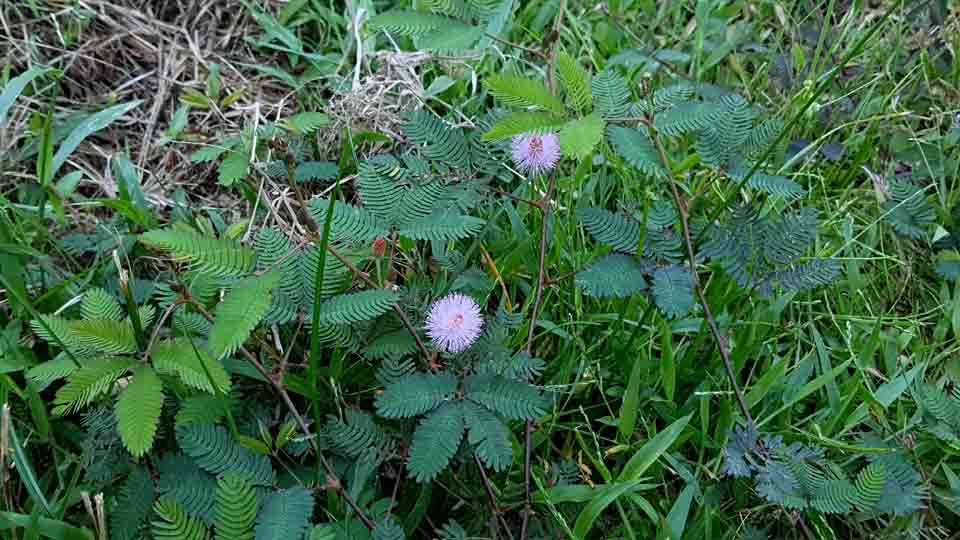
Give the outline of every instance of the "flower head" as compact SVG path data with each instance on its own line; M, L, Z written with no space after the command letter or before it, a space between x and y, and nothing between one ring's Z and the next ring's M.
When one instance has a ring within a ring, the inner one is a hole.
M439 350L456 353L464 351L479 337L483 323L483 319L478 304L471 298L459 293L453 293L435 302L431 307L426 323L427 334Z
M527 134L515 136L512 141L512 156L519 169L528 174L538 175L552 169L560 158L560 149L558 136L554 132L544 134Z

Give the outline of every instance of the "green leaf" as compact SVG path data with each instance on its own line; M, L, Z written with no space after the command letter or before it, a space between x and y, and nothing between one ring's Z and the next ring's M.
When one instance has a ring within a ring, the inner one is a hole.
M668 514L666 522L668 528L667 537L673 540L681 540L685 529L690 507L696 490L695 484L689 483L681 492Z
M320 307L320 323L323 325L350 324L373 319L389 311L394 305L398 299L398 294L388 290L378 289L340 295L324 302Z
M465 426L463 412L459 402L449 402L442 405L436 410L427 415L415 430L409 456L408 471L409 476L421 483L433 480L447 465L456 452L464 433Z
M168 252L177 260L192 263L198 272L221 276L239 277L247 275L254 267L254 252L249 248L232 239L224 238L219 239L206 237L192 230L173 227L149 231L140 235L140 241L149 246Z
M269 495L265 500L258 516L255 531L255 540L290 540L302 538L310 524L314 505L314 497L311 491L303 487L296 487L275 492Z
M658 268L654 273L654 279L652 291L657 305L665 315L671 318L676 318L684 316L694 307L694 294L691 274L685 266L676 265Z
M218 175L218 180L219 184L229 187L245 177L249 173L250 155L245 149L242 148L238 151L231 151L227 157L220 164Z
M114 540L132 540L139 538L138 531L141 525L148 517L155 498L155 487L149 471L145 466L136 466L126 480L116 499L117 503L116 508L110 515L110 537Z
M509 419L518 420L531 420L542 416L545 412L547 401L537 388L529 384L489 374L471 375L465 379L464 386L466 398L491 410Z
M126 354L133 354L137 352L138 348L132 325L129 321L105 320L80 320L70 322L70 330L83 347L99 352L113 355Z
M506 470L513 460L513 448L511 442L511 433L507 425L489 410L465 400L462 404L462 411L469 431L468 436L469 443L474 446L477 456L489 467L498 472Z
M619 157L646 175L664 178L666 177L657 149L647 134L639 130L622 126L611 126L608 131L608 140Z
M394 10L372 17L367 24L372 28L384 30L391 33L403 36L418 36L434 32L441 29L456 28L461 28L465 31L469 29L468 26L454 19L440 15L415 11Z
M134 108L140 105L143 101L137 100L131 102L114 106L92 115L75 127L61 144L53 158L51 169L47 171L48 178L44 179L45 183L53 179L61 167L81 143L90 135L106 127Z
M181 505L171 499L160 499L154 506L154 511L158 519L152 522L152 532L154 540L210 540L209 532L200 520L187 514Z
M496 122L481 138L485 141L501 141L519 135L530 133L541 134L554 131L566 122L565 118L553 114L538 112L516 112Z
M579 112L587 112L592 106L592 102L593 98L591 90L591 83L590 76L580 63L565 52L561 51L557 57L557 66L560 77L566 90L568 100L572 103L573 107Z
M0 125L5 124L6 114L16 99L31 82L37 78L51 71L50 67L38 66L32 68L9 80L7 84L3 87L3 91L0 95Z
M559 134L559 141L562 152L566 157L584 158L591 154L596 146L602 139L606 122L599 114L592 114L585 117L571 121L564 125Z
M186 385L212 394L229 392L231 385L230 377L222 364L214 359L202 349L194 349L190 342L189 338L175 338L157 343L151 355L151 363L158 373L168 375L177 375Z
M385 517L377 524L373 534L372 540L405 540L406 536L403 528L393 517L389 515Z
M87 320L96 319L113 320L118 321L123 318L123 312L115 297L102 288L98 287L87 291L84 295L81 306L81 312L82 318Z
M128 158L126 154L118 154L114 156L112 164L115 178L116 178L119 190L120 198L130 202L137 208L148 211L150 207L142 188L139 175L135 164Z
M83 367L72 372L68 377L68 382L57 391L54 401L54 415L60 415L76 411L84 407L101 395L112 389L115 382L119 377L135 366L135 362L129 358L93 359Z
M321 127L328 125L331 121L329 116L320 112L302 112L286 119L282 123L285 128L299 135L307 135L315 131Z
M495 98L505 104L518 107L534 107L558 114L564 114L564 103L552 94L543 82L512 75L493 75L486 78L486 85Z
M63 521L41 517L37 519L30 515L0 511L0 530L23 529L31 529L42 537L54 540L94 540L94 533L88 529L73 526Z
M233 473L227 473L219 479L217 485L215 509L215 523L216 539L221 540L253 540L253 527L257 514L258 505L256 493L251 486L243 477Z
M38 481L29 456L20 442L15 425L10 419L9 408L5 407L2 410L2 421L9 426L10 444L13 451L13 465L25 487L30 499L37 508L42 510L47 515L54 516L54 510L48 501Z
M618 429L624 441L631 441L636 427L636 421L639 409L639 400L640 384L645 371L644 367L645 363L635 359L631 372L621 406Z
M642 485L638 480L634 480L606 486L598 490L594 496L581 512L576 521L573 532L576 539L585 539L596 521L607 507L614 502L620 497L635 490Z
M618 482L624 482L638 480L643 474L674 442L680 435L693 414L688 414L673 423L644 444L630 459L624 466L617 479Z
M163 383L150 366L141 366L134 373L131 381L123 391L116 405L117 428L124 446L130 451L133 456L139 458L152 447L163 405Z
M279 282L280 272L269 272L263 276L247 278L238 282L224 298L223 302L218 306L208 345L213 357L219 359L234 353L246 341L250 334L270 308L272 300L272 290Z
M416 373L404 377L386 386L382 394L376 396L376 405L378 413L385 418L407 418L417 416L433 409L456 394L458 387L458 380L450 373L432 374Z
M602 257L594 262L586 269L576 274L575 282L588 295L597 298L627 298L647 289L643 269L633 256L615 253Z

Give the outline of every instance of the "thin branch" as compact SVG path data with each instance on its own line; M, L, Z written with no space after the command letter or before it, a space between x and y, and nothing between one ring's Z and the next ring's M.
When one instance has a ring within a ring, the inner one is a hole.
M513 540L513 536L508 525L501 514L497 501L496 495L493 490L492 485L487 475L482 463L476 455L474 455L474 460L479 470L483 485L491 506L491 510L496 522L499 522L510 539Z
M543 298L543 290L547 282L545 264L546 260L547 240L551 203L556 187L556 174L552 174L550 178L548 189L540 206L542 213L542 219L539 249L538 274L528 332L526 350L527 354L532 356L536 322ZM532 513L531 490L532 467L531 463L533 422L529 420L525 423L524 488L525 505L520 536L521 540L527 540L529 533L529 520Z
M346 490L335 471L323 455L315 436L311 435L309 428L281 381L269 373L263 365L249 350L242 346L239 350L252 366L267 380L277 393L311 445L327 475L329 484L334 488L353 510L367 529L372 531L377 527L363 512L359 506ZM212 315L198 302L186 299L196 307L203 317L212 323L214 320Z
M500 43L525 51L536 56L545 61L548 60L548 56L542 52L507 40L499 37L489 32L485 32L486 37L488 37Z
M696 268L696 258L690 231L688 206L680 194L666 151L659 133L656 129L652 127L652 122L645 121L658 152L661 161L667 173L674 203L680 215L686 249L689 261L692 282L711 332L716 342L723 360L727 376L732 386L741 410L750 428L755 425L743 393L738 384L728 345L725 337L721 332L711 311L700 282L699 276Z

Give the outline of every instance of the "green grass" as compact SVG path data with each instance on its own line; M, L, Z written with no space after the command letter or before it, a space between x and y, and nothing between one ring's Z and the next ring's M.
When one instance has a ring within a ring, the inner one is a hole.
M954 391L960 380L960 287L937 271L959 228L960 66L950 52L960 46L960 11L948 2L789 1L785 2L519 2L502 25L484 15L450 12L456 20L495 29L481 55L453 50L447 35L435 59L398 68L399 51L430 50L438 36L385 35L369 26L355 36L356 7L292 0L278 12L250 3L236 31L250 40L228 67L197 65L198 81L176 82L155 116L127 95L79 105L76 72L39 45L76 49L95 39L107 21L74 5L60 15L61 37L51 30L48 6L0 7L7 20L38 31L29 39L10 29L0 39L63 72L43 73L13 96L11 79L28 69L20 58L4 74L0 111L12 103L0 139L3 191L0 200L0 267L5 299L0 316L0 401L10 407L2 421L14 427L0 488L0 528L24 537L93 538L98 530L77 492L104 493L108 521L132 463L110 418L117 388L80 415L50 416L57 387L26 375L36 364L52 370L65 339L40 340L30 322L39 313L78 313L78 296L100 285L129 307L182 297L181 288L216 318L221 293L231 282L210 280L136 242L139 234L163 224L189 226L208 236L248 239L262 226L272 226L300 242L335 243L303 223L302 203L317 195L364 207L358 164L378 153L429 155L401 138L400 110L421 107L452 124L478 123L498 102L484 83L495 74L531 78L558 92L570 70L550 66L560 50L592 74L620 64L635 100L675 82L712 85L735 92L787 128L763 163L807 188L796 202L769 198L704 166L689 139L668 138L666 154L692 219L695 239L735 202L748 202L771 219L806 206L820 212L816 235L804 258L832 257L842 270L830 286L768 297L741 287L716 262L698 260L697 273L731 357L739 388L762 435L824 449L825 457L810 461L822 473L853 480L875 457L896 451L919 473L923 511L894 516L863 510L832 514L775 504L756 481L724 474L731 430L747 425L702 308L671 319L648 292L624 299L594 300L575 285L575 275L608 251L579 224L575 209L590 206L625 211L643 220L657 200L674 204L668 180L648 177L623 162L605 141L577 159L565 156L557 170L544 262L548 280L534 321L542 211L549 176L526 182L503 166L489 176L490 186L465 212L485 220L483 231L465 240L435 242L388 238L386 254L374 256L368 243L335 248L370 279L353 278L354 289L399 285L400 311L421 329L427 308L442 293L463 287L479 299L490 326L498 309L513 316L499 342L505 351L523 351L533 324L533 355L545 362L543 372L530 381L551 394L554 406L533 425L530 484L525 479L523 421L507 422L515 459L503 472L479 469L468 443L435 481L418 484L404 469L414 423L377 418L371 425L349 425L358 440L395 440L394 452L370 463L323 441L331 418L353 422L353 408L373 413L389 360L366 356L366 345L383 334L403 336L404 323L390 312L344 329L321 328L319 312L299 310L291 324L261 324L242 341L277 384L269 384L240 357L224 361L233 381L226 412L211 420L231 424L226 449L250 463L268 454L280 488L315 487L312 523L315 538L349 538L345 530L365 531L356 511L378 524L390 513L409 538L434 538L453 519L474 537L520 538L528 486L533 491L529 538L919 538L930 532L946 538L960 528L958 440L936 435L931 413L915 396L920 381ZM192 463L163 464L160 456L177 453L174 415L198 391L164 376L164 407L156 440L144 459L161 494L169 467L209 488L210 475ZM912 180L929 215L913 238L897 232L904 217L888 188L898 180ZM420 358L416 345L396 339L416 368L474 369L496 354ZM301 161L328 161L344 182L290 183L283 177ZM189 162L193 151L231 145L247 173L217 159ZM299 408L333 469L318 459L287 407ZM468 167L431 160L442 180L468 181ZM366 21L408 2L362 2ZM291 128L298 113L327 113L307 130ZM548 101L554 112L583 111L590 103ZM173 315L158 327L160 337L185 332ZM318 305L332 255L312 282ZM201 517L199 497L178 502L190 516ZM94 113L130 103L122 120ZM130 296L121 296L120 273L132 276ZM153 150L139 153L147 123ZM87 180L74 189L68 175L78 170ZM116 161L123 151L134 157L126 170ZM137 517L145 532L158 515ZM186 202L157 207L155 199Z

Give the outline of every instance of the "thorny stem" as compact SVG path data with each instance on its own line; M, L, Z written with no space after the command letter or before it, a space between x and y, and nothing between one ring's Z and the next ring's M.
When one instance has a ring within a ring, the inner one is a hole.
M536 322L543 298L543 290L546 283L546 270L545 266L547 246L547 240L551 203L556 187L556 174L552 174L550 178L548 190L539 206L542 212L541 234L539 247L538 276L536 285L527 338L526 353L532 356ZM528 536L529 519L532 512L531 497L531 477L532 471L531 462L533 422L528 419L525 426L524 471L524 484L525 506L521 530L521 540L527 540Z
M309 442L317 456L328 477L329 482L356 514L367 529L373 531L377 526L364 514L362 510L346 490L333 468L323 455L315 437L310 434L309 428L280 379L271 375L257 358L242 345L239 350L248 361L269 383L280 397ZM212 323L215 318L198 302L187 299L196 307L203 317Z
M696 261L689 223L689 208L680 193L674 176L661 137L648 118L644 122L648 128L668 177L674 203L680 216L684 240L689 261L692 282L709 327L719 349L725 368L727 376L732 386L741 410L750 428L755 426L754 421L749 411L749 407L739 386L731 359L728 345L725 336L721 333L704 294L696 267Z
M144 356L149 355L152 351L155 342L164 324L177 308L187 302L183 300L177 300L166 309L156 325L144 352Z

